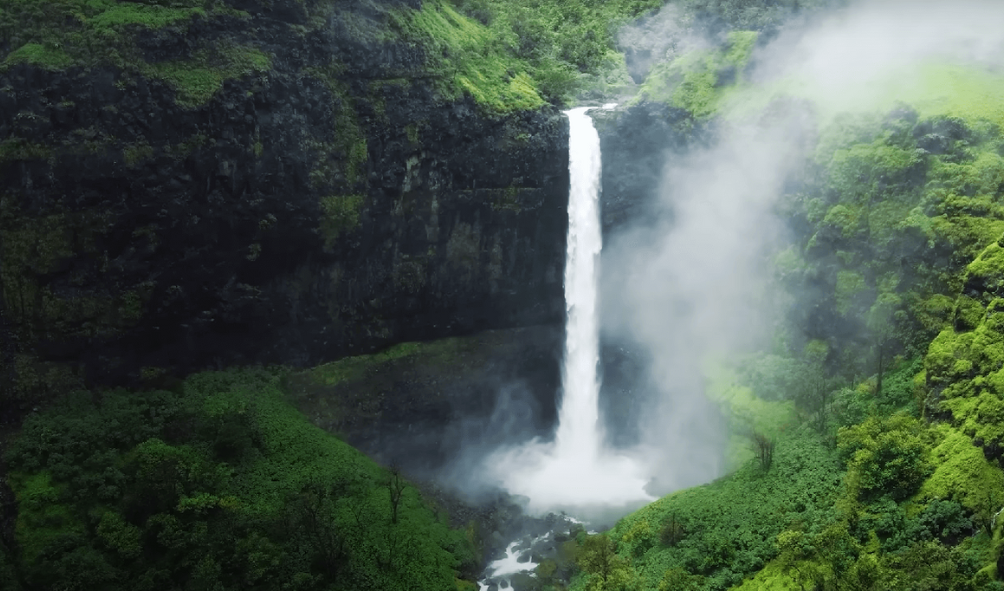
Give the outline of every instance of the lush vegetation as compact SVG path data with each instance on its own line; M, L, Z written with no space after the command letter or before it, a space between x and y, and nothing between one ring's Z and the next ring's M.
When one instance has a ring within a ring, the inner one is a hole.
M636 104L645 101L664 102L686 111L696 118L706 118L716 113L726 87L742 82L743 74L758 36L755 31L735 31L728 34L724 46L691 51L673 60L656 64L632 102Z
M566 101L572 92L597 81L596 77L623 68L623 56L615 50L616 30L630 19L658 8L664 3L660 0L632 0L569 2L542 0L531 2L513 1L461 0L458 9L484 25L493 43L507 55L523 63L526 72L544 98L552 102Z
M751 92L744 74L757 42L804 2L680 1L681 17L722 32L721 43L656 64L634 101L665 103L694 122L721 116L741 97L749 109L797 109L812 101L816 140L778 210L790 223L792 242L774 256L777 283L796 303L772 350L717 369L709 394L726 409L732 428L729 477L657 500L597 537L580 534L562 545L562 556L580 568L572 588L598 590L1001 590L1004 427L1004 162L1002 77L937 63L921 67L923 83L904 94L893 79L882 92L910 100L910 105L869 99L843 114L790 79ZM402 344L383 353L338 361L300 373L258 370L198 373L169 390L83 392L71 377L19 355L18 379L40 399L62 394L56 403L29 417L5 457L19 510L12 540L0 535L0 591L41 588L146 589L464 589L477 564L471 539L449 528L406 481L310 424L286 401L287 394L333 425L370 411L386 367L422 364L425 377L455 369L460 346L446 341L432 345ZM368 3L365 18L330 2L305 2L310 18L303 35L340 17L358 42L419 48L429 83L444 101L469 97L491 116L567 102L583 88L607 92L631 83L614 38L617 26L660 7L658 0L560 1L427 0L418 8ZM250 18L220 1L193 0L166 3L105 0L9 1L0 12L0 31L10 47L0 69L27 64L53 71L109 65L169 84L179 105L194 108L212 99L226 80L270 71L273 58L250 41L198 40L190 53L165 61L146 61L137 39L162 30L183 36L193 26ZM11 311L35 318L32 330L50 331L64 323L84 335L129 328L142 311L142 290L67 308L23 277L12 261L44 274L74 251L88 251L90 219L56 214L32 219L4 236L4 287ZM362 94L343 80L344 64L304 69L304 73L327 84L336 107L334 142L320 148L335 165L315 171L318 187L340 173L347 186L320 199L319 229L328 248L358 224L365 197L356 191L369 150L357 113ZM50 148L15 138L0 141L0 161L45 158ZM524 587L559 588L558 564L545 561ZM152 155L150 145L122 148L130 167ZM403 132L411 143L420 143L418 123ZM379 89L415 81L379 81Z
M304 3L310 19L306 29L318 29L332 20L340 22L356 41L370 46L407 44L421 49L425 63L414 77L429 79L444 100L470 95L489 115L538 108L546 102L566 101L585 79L619 60L613 48L616 28L627 20L659 7L662 0L571 3L549 0L536 3L428 0L418 7L366 1L365 6L349 7L323 1ZM40 3L21 0L8 3L0 14L0 37L8 41L11 50L0 63L0 69L26 63L51 70L107 65L166 82L178 91L178 103L192 107L205 103L221 88L223 81L271 69L271 57L250 41L235 42L229 37L198 40L193 51L169 61L153 60L139 46L140 39L158 30L182 38L192 29L246 22L252 17L222 0L187 0L169 3L110 0L64 0Z
M881 390L883 372L894 352L919 356L953 313L953 301L963 287L967 265L1004 232L1004 211L997 205L1004 185L1004 160L999 153L1000 139L995 127L988 123L941 116L925 119L906 107L883 116L839 119L823 134L817 151L808 164L811 175L800 191L791 195L784 209L801 231L802 247L794 246L779 257L779 273L794 293L817 292L821 307L797 321L809 338L824 339L830 344L828 364L840 366L845 375L868 375L878 372L876 387ZM980 317L966 295L959 303L961 317Z
M994 519L1004 491L1004 475L997 463L988 461L972 439L948 423L931 425L902 411L891 414L877 412L860 423L839 428L835 446L808 425L776 436L777 454L769 468L754 460L720 481L670 495L625 518L600 541L583 540L577 559L583 573L574 582L573 588L614 590L837 589L1001 589L996 564L1002 548L1001 527Z
M786 524L798 523L810 531L821 529L834 520L832 507L842 477L834 452L828 449L811 433L800 430L789 435L777 450L771 470L764 471L758 462L750 462L729 477L706 486L682 491L665 497L624 519L609 534L632 560L631 565L642 582L642 588L656 589L668 572L681 570L701 578L707 588L724 589L741 582L744 576L760 569L776 555L775 540Z
M712 374L710 396L726 408L734 434L728 457L738 470L717 482L670 495L627 517L607 533L580 541L575 589L748 590L1004 589L1001 562L1004 539L999 517L1004 506L1004 381L1004 328L997 313L1004 309L1004 220L1000 207L1004 186L999 100L991 90L1001 79L984 72L933 66L924 80L953 76L958 85L912 87L911 105L881 101L849 105L849 113L838 114L806 93L756 104L756 92L747 108L805 110L814 140L778 208L789 225L792 241L775 254L776 285L794 305L771 351L732 361ZM743 64L742 33L732 32L725 45L685 55L655 67L638 100L667 102L697 119L731 116L731 98L742 94L741 66L735 87L724 88L721 79L733 80L729 66Z
M230 8L220 0L187 0L168 3L148 2L121 2L117 0L62 0L55 2L37 2L17 0L5 4L0 14L0 37L12 48L0 64L0 70L25 63L56 71L72 67L112 66L121 70L166 82L176 90L178 104L193 107L206 102L220 89L225 80L271 69L271 58L254 46L227 41L203 42L189 55L179 55L171 61L151 61L138 46L138 39L164 29L177 36L184 36L193 25L213 20L248 18L247 14Z
M6 569L2 589L443 589L456 588L462 572L470 575L475 563L472 543L463 532L452 531L400 474L380 468L357 451L312 425L286 402L279 386L282 371L235 371L194 374L174 391L73 392L45 411L31 416L5 456L19 509L16 525L16 563L0 553L0 569Z
M335 20L356 42L371 46L405 44L421 49L424 59L421 78L428 78L444 100L470 96L490 115L566 103L578 92L620 93L633 84L628 76L622 52L617 47L617 30L633 20L653 13L665 4L664 0L619 0L575 2L556 0L515 1L459 0L427 0L417 7L370 1L354 7L323 0L302 3L308 18L300 33L316 30ZM252 16L222 0L181 0L169 3L146 0L60 0L56 2L12 1L0 13L0 37L7 41L11 50L0 62L0 70L25 63L56 71L74 67L110 66L168 83L178 92L178 103L192 108L207 102L222 86L223 81L271 70L271 55L243 36L197 39L191 51L167 61L153 58L139 46L142 38L159 31L182 38L191 31L250 22ZM816 7L820 2L769 2L686 0L676 3L682 19L704 30L771 30L796 11ZM698 87L697 93L707 92L708 72L687 83ZM725 62L743 57L729 54ZM739 44L748 49L747 37Z

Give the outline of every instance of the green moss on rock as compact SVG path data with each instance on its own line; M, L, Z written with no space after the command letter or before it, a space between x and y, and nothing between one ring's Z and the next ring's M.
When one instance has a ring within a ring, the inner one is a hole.
M228 40L202 42L190 58L151 63L137 47L137 38L154 30L183 27L195 19L233 18L233 10L220 3L184 0L169 5L109 0L64 0L60 2L12 2L0 16L0 30L7 31L12 50L0 67L26 62L51 70L62 70L72 66L90 67L113 66L123 71L165 81L176 90L178 103L188 107L196 107L208 101L222 85L223 81L270 69L270 57L255 47L236 44Z
M330 196L321 198L320 202L321 216L319 230L324 239L325 248L330 249L341 234L357 228L360 222L360 213L365 197L361 195L346 195L344 196Z
M37 43L28 43L10 53L3 62L3 67L24 63L39 66L49 70L57 71L65 69L73 64L73 59L64 51L56 47L50 47Z
M127 146L123 148L123 158L127 166L134 167L143 161L147 160L153 156L154 150L149 144L142 143Z
M117 29L131 25L136 25L149 29L158 29L185 21L196 16L206 17L206 11L200 7L181 8L165 6L156 4L147 4L132 2L113 2L106 0L91 0L87 5L106 7L103 11L88 19L88 24L99 30L104 29Z
M222 88L224 81L262 72L267 72L271 67L271 57L255 47L232 44L223 44L195 52L191 59L140 65L140 70L144 75L167 82L177 92L176 101L182 106L194 108L206 103Z
M52 153L52 149L45 145L22 138L14 137L8 137L0 141L0 163L22 160L35 160L48 158Z
M980 302L964 295L956 299L955 309L953 313L955 328L962 331L973 330L979 326L985 316L986 310L984 306Z
M997 241L986 247L976 260L969 264L966 268L967 283L978 284L984 288L984 292L1004 294L1004 248Z
M311 184L316 188L321 189L334 186L339 190L355 191L366 182L365 167L369 157L368 143L359 121L355 101L351 95L348 84L340 78L345 67L336 61L332 61L322 68L306 68L305 73L321 81L328 89L331 94L334 117L333 142L315 141L312 146L317 151L317 163L310 174Z

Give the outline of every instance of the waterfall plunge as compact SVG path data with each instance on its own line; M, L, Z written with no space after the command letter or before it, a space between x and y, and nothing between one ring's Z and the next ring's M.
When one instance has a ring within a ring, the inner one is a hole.
M569 226L567 239L564 290L567 314L565 347L562 371L562 398L556 442L557 455L567 457L572 454L594 457L599 449L598 396L600 384L597 374L599 351L597 316L597 264L602 245L598 200L600 188L601 160L599 137L587 113L588 107L566 111L570 123L569 144L570 191L568 208Z
M633 505L653 499L644 491L645 481L638 466L631 458L604 450L598 410L599 379L597 373L599 350L597 307L597 265L602 243L598 205L601 162L599 136L585 107L566 111L570 123L569 146L570 171L569 222L565 276L565 293L567 313L565 352L562 370L562 392L558 429L553 443L533 442L495 457L496 467L506 489L529 499L529 511L539 513L556 510L576 512Z

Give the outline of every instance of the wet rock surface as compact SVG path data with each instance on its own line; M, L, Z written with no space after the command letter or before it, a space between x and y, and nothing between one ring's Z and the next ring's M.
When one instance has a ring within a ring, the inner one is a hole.
M563 315L562 275L567 217L567 122L555 109L488 117L468 98L445 103L432 90L421 49L403 44L365 45L346 33L347 22L334 17L305 33L302 2L237 3L251 18L195 23L187 31L161 30L142 38L146 59L156 62L187 57L206 38L253 45L271 58L271 69L230 80L204 104L182 106L171 86L108 66L52 71L21 63L0 72L0 136L6 138L0 161L0 224L5 324L17 338L17 353L42 363L58 362L87 383L136 383L142 376L240 364L275 363L305 366L410 340L424 340L496 328L561 322Z
M315 425L337 434L384 465L399 466L413 477L436 478L468 491L475 486L484 457L502 446L551 435L557 419L555 397L560 388L560 359L564 328L551 325L491 331L409 347L406 354L344 360L290 376L286 384L291 400Z
M633 223L645 223L645 218L660 211L654 204L663 189L662 180L665 168L674 156L681 155L689 148L706 140L709 133L704 124L695 121L687 111L659 103L644 102L610 111L595 110L590 113L594 121L601 140L602 164L601 221L605 236L623 229Z

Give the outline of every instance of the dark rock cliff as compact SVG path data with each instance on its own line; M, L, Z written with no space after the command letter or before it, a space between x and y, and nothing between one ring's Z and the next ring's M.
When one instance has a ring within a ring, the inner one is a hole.
M7 63L0 72L0 229L3 355L16 358L21 389L45 389L60 381L121 382L237 363L282 363L302 366L410 340L430 339L487 329L562 322L562 278L567 217L567 122L555 109L488 116L470 99L443 101L435 91L421 47L395 42L361 41L357 29L369 18L361 4L355 12L310 13L316 2L231 2L245 17L196 19L189 24L135 35L144 60L170 74L173 60L199 55L208 39L224 47L254 48L240 58L259 64L223 79L221 88L198 102L199 78L189 90L112 65L46 68L30 63Z
M485 454L504 445L552 435L556 417L555 394L560 388L559 355L564 334L561 327L541 326L487 331L472 336L446 339L419 344L404 344L379 354L348 358L289 375L285 385L294 404L317 425L340 436L381 463L400 467L411 475L450 474L446 479L468 486L474 485L469 469L482 463Z
M595 110L591 112L601 140L602 164L602 183L601 214L604 234L612 234L634 222L644 221L650 215L662 213L655 205L663 188L662 177L666 166L674 154L682 154L696 142L702 141L707 134L706 123L696 121L688 111L655 102L642 102L614 111Z

